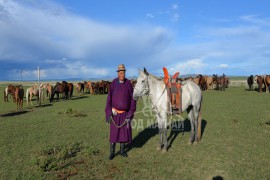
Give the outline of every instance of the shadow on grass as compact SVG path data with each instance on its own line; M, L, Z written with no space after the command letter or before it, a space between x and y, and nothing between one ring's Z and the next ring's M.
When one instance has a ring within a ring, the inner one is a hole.
M213 180L223 180L223 177L221 176L217 176L213 177Z
M40 108L53 106L53 104L41 104L40 106L38 105L32 105L34 106L30 105L28 106L27 109Z
M19 112L15 111L17 112L11 112L6 114L0 115L0 117L9 117L16 116L28 113L30 111L17 111Z
M75 96L70 99L72 100L77 100L81 99L90 98L87 96Z
M170 135L168 137L168 149L170 149L174 141L179 134L183 134L182 135L186 132L190 132L191 130L191 125L189 120L187 119L183 120L185 121L174 121L171 126L174 127L178 127L176 128L171 128ZM208 122L204 119L202 119L201 134L201 138L203 138L203 136L207 123ZM184 125L184 129L183 127Z
M140 148L146 144L151 138L158 134L158 127L157 123L154 123L140 132L139 131L138 135L133 138L132 143L127 145L127 151L129 151L133 148ZM167 138L168 142L168 149L171 147L174 141L180 133L181 134L182 134L186 132L190 132L191 130L190 120L186 119L183 121L174 121L171 125L170 130L170 134ZM202 121L202 125L201 129L202 133L201 137L203 138L203 136L207 123L207 122L204 118ZM183 125L179 125L183 123L184 123L184 127L183 129ZM179 127L177 128L172 128L174 127Z

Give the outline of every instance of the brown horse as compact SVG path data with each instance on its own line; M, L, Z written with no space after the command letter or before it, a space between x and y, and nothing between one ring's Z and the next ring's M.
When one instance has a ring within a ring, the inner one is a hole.
M73 94L74 86L72 83L68 83L68 90L69 94L69 98L70 100Z
M17 106L17 111L20 110L22 110L23 106L24 90L22 86L23 85L18 85L20 86L16 86L15 89L14 95Z
M84 85L85 87L84 83L79 83L81 82L77 83L76 87L77 93L81 95L84 94Z
M41 84L42 91L44 88L45 92L46 90L47 98L51 97L51 95L53 90L53 86L49 84ZM43 100L44 102L44 98L43 96Z
M254 81L257 82L259 90L259 92L262 92L262 85L264 84L264 80L262 76L258 75L255 75Z
M213 83L217 85L217 89L222 90L220 91L225 91L225 88L228 87L228 77L227 79L224 73L221 77L217 77L219 76L216 74L214 74L213 77Z
M254 79L255 82L257 82L259 88L259 92L262 92L263 91L262 86L264 85L266 93L269 93L270 79L270 75L261 75L263 76L259 75L256 75Z
M131 80L130 80L133 87L134 88L137 82L138 81L133 79Z
M199 86L200 86L200 82L201 82L202 75L199 75L194 78L192 78L192 81Z
M265 75L264 78L264 83L266 91L266 93L269 93L270 79L270 75Z
M9 85L5 88L4 93L4 101L7 102L8 102L8 94L11 94L13 96L13 100L15 103L15 97L14 96L16 87L12 85Z
M85 80L84 83L85 89L88 89L89 94L94 94L93 85L94 84L90 81L86 82Z
M59 93L64 93L64 98L67 99L68 99L68 94L69 90L68 83L65 81L64 81L61 83L57 82L53 89L50 100L51 103L54 98L54 95L57 94L57 99L59 102Z
M206 84L206 90L213 90L213 77L205 76L204 75L204 80Z

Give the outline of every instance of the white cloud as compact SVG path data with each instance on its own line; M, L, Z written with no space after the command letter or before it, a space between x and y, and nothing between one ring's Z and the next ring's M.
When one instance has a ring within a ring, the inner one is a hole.
M150 57L151 55L159 52L167 46L172 40L172 36L168 30L160 26L151 26L139 24L116 24L102 23L73 14L67 11L59 5L49 3L43 6L34 3L30 5L11 0L9 1L0 0L0 63L11 62L20 67L20 63L29 64L28 68L32 68L38 65L46 69L58 67L73 60L73 64L79 61L88 68L77 70L86 74L90 72L95 72L96 67L102 66L106 69L116 64L124 63L128 61L132 64L143 64L146 57ZM104 71L102 67L95 74L105 76L108 70ZM79 75L74 73L72 76ZM53 74L47 74L53 77Z
M154 15L152 13L148 13L145 15L149 18L154 18Z
M171 21L174 22L178 22L180 17L178 13L174 13L172 16L172 17Z
M171 8L174 10L177 10L178 9L178 5L176 4L172 4Z
M223 68L227 68L228 66L228 64L220 64L219 67Z
M245 21L248 22L256 24L270 26L270 17L265 18L261 18L257 15L244 15L246 16L241 16L240 19Z
M168 70L172 74L178 71L181 75L184 74L197 74L204 73L204 70L207 65L202 59L191 59L186 61L177 63L172 66L170 66Z

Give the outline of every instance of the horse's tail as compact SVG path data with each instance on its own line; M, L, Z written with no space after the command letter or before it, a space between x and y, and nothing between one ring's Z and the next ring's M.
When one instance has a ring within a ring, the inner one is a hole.
M202 134L201 130L202 124L202 98L201 100L200 107L198 119L198 141L202 140L201 139Z
M26 101L28 107L29 95L29 89L27 89L26 92Z

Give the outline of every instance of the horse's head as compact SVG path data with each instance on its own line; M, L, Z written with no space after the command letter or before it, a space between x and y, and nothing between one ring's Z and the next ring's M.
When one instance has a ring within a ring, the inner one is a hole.
M136 100L140 97L145 95L149 93L149 85L148 78L149 74L146 69L145 67L143 71L139 69L139 77L137 78L137 82L134 88L133 97L134 100Z

